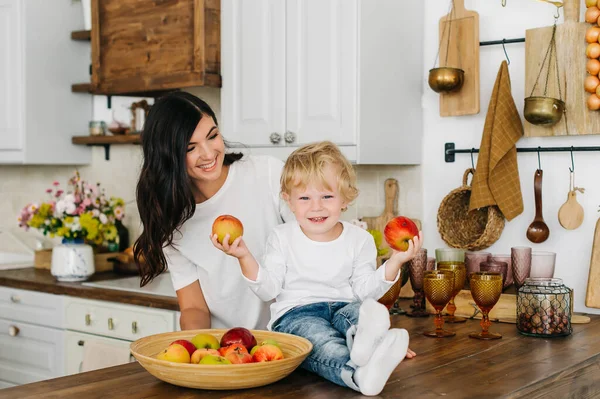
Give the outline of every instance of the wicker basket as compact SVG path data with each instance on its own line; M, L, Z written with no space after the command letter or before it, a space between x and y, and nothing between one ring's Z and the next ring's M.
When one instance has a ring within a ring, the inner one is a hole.
M471 187L467 182L469 174L474 174L475 169L467 169L464 174L462 186L450 192L442 201L439 208L437 218L438 229L442 238L450 247L471 250L480 250L490 246L500 238L506 220L497 206L491 206L469 211L469 207L471 192Z

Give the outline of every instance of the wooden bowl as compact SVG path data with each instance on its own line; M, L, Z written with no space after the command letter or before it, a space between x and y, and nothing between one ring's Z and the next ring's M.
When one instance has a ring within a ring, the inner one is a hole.
M284 355L284 359L269 362L223 365L208 365L177 363L156 359L156 355L166 348L169 344L178 339L192 339L196 334L203 333L211 334L219 339L228 330L222 329L207 329L205 330L191 330L158 334L138 339L130 345L131 353L148 372L160 380L176 385L185 387L215 390L223 390L242 389L263 386L277 381L287 376L297 368L312 350L312 344L307 339L289 334L258 330L251 330L258 343L269 338L274 339L278 342Z

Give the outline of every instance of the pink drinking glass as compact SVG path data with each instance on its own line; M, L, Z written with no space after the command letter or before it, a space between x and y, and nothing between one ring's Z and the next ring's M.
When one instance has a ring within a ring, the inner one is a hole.
M413 310L406 313L407 316L412 317L428 317L429 313L426 311L425 300L425 296L423 290L423 280L425 271L427 264L427 249L421 249L414 258L408 262L408 266L411 285L414 292L413 305L411 305Z
M436 266L436 258L434 257L429 257L428 256L427 261L426 271L435 270Z
M488 258L491 254L490 252L480 251L465 251L465 265L467 274L466 283L467 288L469 285L469 278L471 274L480 271L480 264L488 260Z
M528 277L535 278L553 278L554 274L555 267L556 253L547 251L537 251L533 252L532 251L530 276Z
M508 266L507 270L506 279L506 288L514 283L514 276L512 264L512 255L510 254L493 254L487 259L502 262L506 262Z
M532 257L532 251L531 247L511 247L511 253L512 269L513 273L514 283L518 290L524 283L526 278L530 276Z

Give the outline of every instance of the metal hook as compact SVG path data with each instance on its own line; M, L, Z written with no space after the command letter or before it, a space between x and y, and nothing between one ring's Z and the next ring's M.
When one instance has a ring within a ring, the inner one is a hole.
M540 155L540 151L541 147L539 145L537 149L538 163L538 170L539 170L543 169L541 167Z
M503 0L501 1L502 7L506 7L506 0Z
M473 154L475 150L475 148L472 148L471 151L470 155L471 155L472 170L473 169L475 169Z
M571 173L574 173L574 159L573 150L573 146L571 146L571 150L570 153L571 157L572 167L569 169Z
M507 62L508 65L510 65L510 60L507 53L505 46L506 39L504 37L502 40L502 44L505 55Z

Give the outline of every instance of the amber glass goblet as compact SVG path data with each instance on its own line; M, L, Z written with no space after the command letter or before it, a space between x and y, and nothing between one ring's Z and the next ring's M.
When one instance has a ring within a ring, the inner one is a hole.
M424 332L424 335L430 337L450 337L455 335L455 332L449 331L443 329L444 320L440 314L452 296L454 289L454 272L447 270L435 270L426 272L423 278L423 289L427 299L436 310L436 316L434 321L436 329L433 331Z
M412 288L414 292L413 305L411 305L412 311L406 313L407 316L412 317L427 317L430 315L426 310L424 293L423 292L423 278L427 264L427 249L421 249L414 258L408 262L409 275Z
M438 270L447 270L454 273L454 289L450 300L447 307L448 315L443 318L448 323L461 323L466 321L466 318L457 316L454 315L456 308L454 301L455 296L463 289L466 278L466 270L464 262L438 262Z
M503 338L499 333L492 333L488 331L491 324L488 315L491 310L499 299L502 292L503 284L501 273L483 272L478 272L471 275L470 286L472 296L475 302L482 312L482 318L480 324L483 331L470 333L468 337L486 340Z

